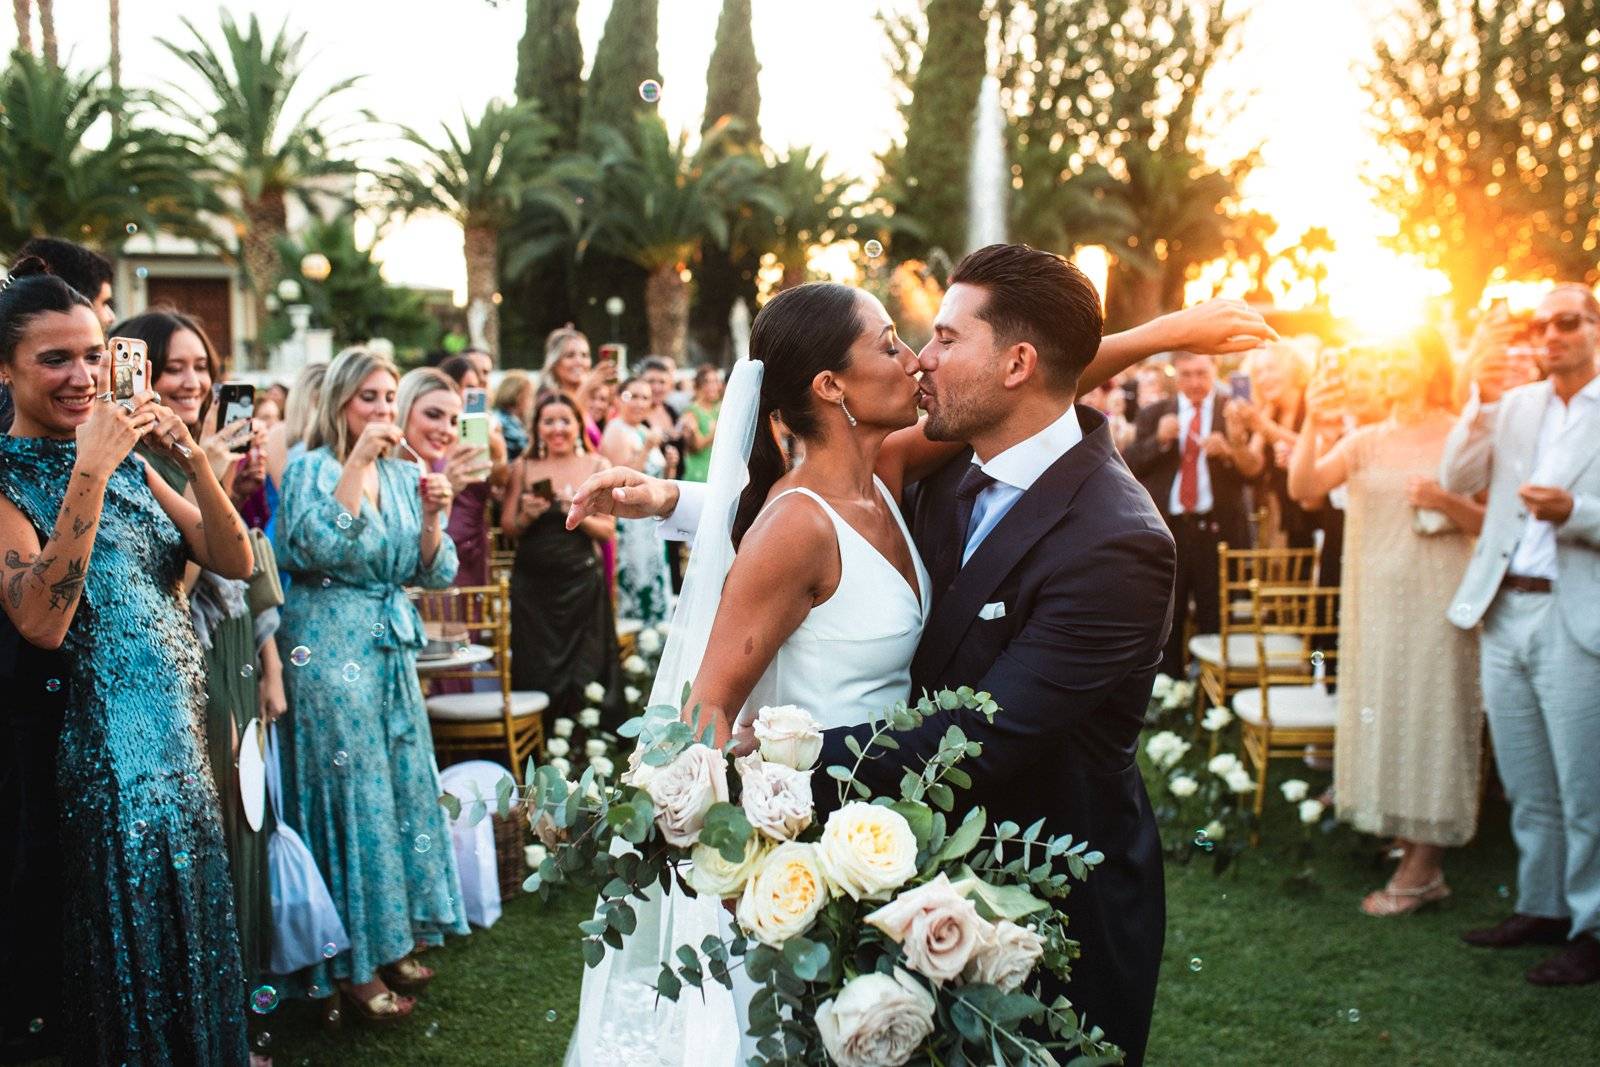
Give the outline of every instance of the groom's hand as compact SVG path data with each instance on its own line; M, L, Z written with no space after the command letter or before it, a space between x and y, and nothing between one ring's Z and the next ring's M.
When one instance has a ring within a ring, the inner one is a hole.
M1279 336L1258 311L1241 301L1228 299L1212 299L1191 308L1172 313L1165 317L1174 333L1168 348L1220 355L1241 352L1258 347L1265 342L1278 340Z
M609 468L589 477L575 491L566 520L566 528L573 531L585 518L595 515L610 515L627 519L665 518L671 515L678 503L678 490L675 483L649 477L633 469L619 466Z

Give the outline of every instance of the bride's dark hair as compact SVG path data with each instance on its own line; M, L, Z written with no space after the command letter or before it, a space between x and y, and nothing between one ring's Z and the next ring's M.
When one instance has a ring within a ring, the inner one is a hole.
M785 473L785 460L776 440L772 418L777 415L787 430L802 440L814 438L819 430L811 391L814 378L824 371L843 372L851 362L849 353L864 328L858 309L858 291L838 283L809 283L781 291L765 304L752 323L750 357L765 363L753 444L748 463L749 481L742 494L731 531L736 548L762 508L773 485Z

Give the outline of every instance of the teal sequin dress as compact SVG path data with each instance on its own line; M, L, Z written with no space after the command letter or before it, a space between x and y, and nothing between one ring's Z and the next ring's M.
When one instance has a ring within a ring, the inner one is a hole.
M457 567L456 547L444 536L430 567L420 560L421 515L417 468L408 462L380 460L381 512L364 500L360 516L352 516L332 497L343 467L325 447L292 459L283 477L275 545L280 565L294 576L280 612L279 648L287 651L284 673L294 745L294 810L284 814L298 829L317 862L351 940L351 949L302 975L310 993L331 992L335 980L369 982L378 967L407 956L417 944L439 944L445 933L467 934L459 877L443 810L432 741L415 665L416 653L425 643L420 616L402 586L448 587Z
M83 591L63 646L71 663L70 693L57 762L65 911L64 1061L70 1064L229 1065L248 1063L241 971L226 848L218 816L219 802L205 758L203 663L180 582L188 553L181 535L147 487L144 463L129 456L110 477ZM0 436L0 490L46 539L54 527L76 457L75 441Z

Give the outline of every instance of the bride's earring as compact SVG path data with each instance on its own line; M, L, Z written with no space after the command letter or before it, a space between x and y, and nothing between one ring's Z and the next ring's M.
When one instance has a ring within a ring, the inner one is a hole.
M841 396L838 403L850 427L854 427L858 425L858 421L851 413L845 403L845 399Z

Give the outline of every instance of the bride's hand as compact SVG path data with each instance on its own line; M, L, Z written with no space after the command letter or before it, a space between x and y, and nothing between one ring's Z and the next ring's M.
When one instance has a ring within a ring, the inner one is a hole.
M741 720L735 724L731 739L733 744L732 753L735 757L742 757L756 750L759 746L755 733L753 723L746 723Z
M671 515L678 502L678 489L674 483L649 477L631 468L616 466L591 475L574 492L565 527L572 531L586 518L597 515L609 515L628 519L665 518Z

